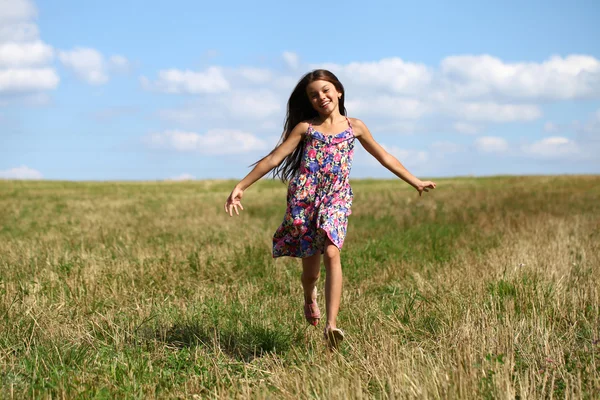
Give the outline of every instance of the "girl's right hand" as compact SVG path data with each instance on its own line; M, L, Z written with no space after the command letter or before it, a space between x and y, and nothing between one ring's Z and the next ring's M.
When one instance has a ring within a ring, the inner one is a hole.
M243 210L243 205L242 207L241 200L243 195L243 191L236 186L231 193L227 199L225 206L225 213L229 213L230 217L233 216L233 209L237 215L239 215L238 206Z

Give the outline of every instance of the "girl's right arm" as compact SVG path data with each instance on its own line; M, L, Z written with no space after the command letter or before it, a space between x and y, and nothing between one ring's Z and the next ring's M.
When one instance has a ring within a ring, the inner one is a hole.
M308 123L302 122L295 126L286 140L277 147L268 155L259 161L248 175L237 184L227 199L225 206L225 212L233 216L233 210L239 216L238 206L243 210L241 202L244 191L254 183L280 164L284 159L296 149L308 128Z

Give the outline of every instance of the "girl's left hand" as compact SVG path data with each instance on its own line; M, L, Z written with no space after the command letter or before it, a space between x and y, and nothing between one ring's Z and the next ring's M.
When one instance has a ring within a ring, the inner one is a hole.
M430 188L431 189L435 189L436 185L436 183L431 181L420 181L420 183L416 186L416 190L419 192L419 196L423 195L422 194L422 192L428 192Z

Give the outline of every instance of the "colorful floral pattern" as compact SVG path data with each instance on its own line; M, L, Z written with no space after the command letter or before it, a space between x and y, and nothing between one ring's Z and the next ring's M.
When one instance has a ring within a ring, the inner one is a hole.
M289 183L287 198L287 208L282 225L276 231L273 238L273 257L288 256L304 258L324 251L327 236L340 250L346 235L348 217L351 213L353 193L349 183L349 175L351 168L354 150L354 136L350 120L348 129L336 135L326 135L316 130L310 125L306 133L304 154L298 173Z

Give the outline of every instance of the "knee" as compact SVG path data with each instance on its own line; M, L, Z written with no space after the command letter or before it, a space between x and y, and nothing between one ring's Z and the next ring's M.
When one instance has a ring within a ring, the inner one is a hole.
M335 246L336 245L331 244L326 247L324 254L325 257L330 260L334 260L340 257L340 253L339 249Z

